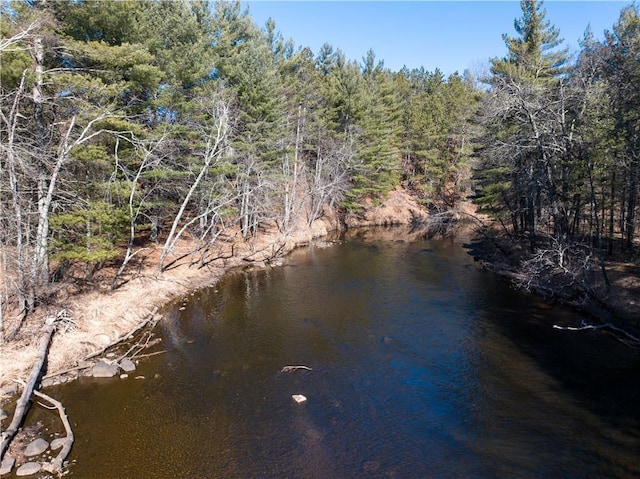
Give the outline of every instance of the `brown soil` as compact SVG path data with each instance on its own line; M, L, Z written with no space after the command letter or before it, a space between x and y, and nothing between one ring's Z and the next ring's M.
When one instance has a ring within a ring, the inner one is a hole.
M423 223L427 221L428 214L424 207L416 199L401 188L397 188L390 192L386 200L378 204L374 203L371 199L366 201L364 211L360 214L348 214L345 219L345 225L349 228L368 226L391 225L419 223Z

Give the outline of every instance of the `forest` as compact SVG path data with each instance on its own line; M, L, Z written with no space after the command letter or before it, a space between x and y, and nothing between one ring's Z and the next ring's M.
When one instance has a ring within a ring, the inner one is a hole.
M327 43L316 53L281 36L274 21L258 27L240 2L216 1L14 0L3 3L0 21L0 149L0 332L4 314L29 314L49 298L51 285L73 276L87 282L107 264L115 272L109 280L115 289L127 275L143 245L153 242L161 252L157 268L161 272L179 240L189 238L198 257L231 230L245 241L272 227L285 234L302 224L310 224L330 210L358 216L366 203L379 201L394 188L404 187L434 214L451 212L470 199L493 220L502 234L528 249L530 272L560 271L588 291L587 274L596 271L608 282L604 259L615 252L637 261L638 200L640 176L640 9L635 3L622 9L619 19L599 42L587 27L578 55L571 58L541 1L523 0L514 35L504 34L505 57L491 59L487 78L476 78L469 72L448 76L421 68L390 71L371 49L360 61L347 59L339 47Z

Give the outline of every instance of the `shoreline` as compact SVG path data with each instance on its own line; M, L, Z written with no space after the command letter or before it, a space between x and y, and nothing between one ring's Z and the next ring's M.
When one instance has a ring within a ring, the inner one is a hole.
M607 328L621 335L626 345L640 348L640 276L629 271L630 263L625 261L611 258L604 262L611 285L608 289L600 276L600 271L592 271L587 284L594 289L589 295L579 286L570 282L566 277L557 275L552 271L535 276L529 275L522 266L522 261L529 257L523 251L503 237L491 237L479 232L478 237L467 248L469 252L482 267L507 281L514 287L541 298L576 310L591 318L593 324L585 324L576 329L594 329ZM571 329L576 325L565 325Z
M109 288L110 281L105 279L103 288L77 294L67 291L60 292L54 304L42 307L21 326L16 338L0 346L0 406L4 406L7 399L18 391L17 379L25 379L37 357L37 346L46 318L64 313L71 320L69 329L54 333L49 349L44 377L50 378L78 366L84 361L104 354L106 350L126 340L150 322L160 319L157 312L168 304L199 289L214 285L227 271L244 266L265 267L273 260L315 240L353 228L367 226L409 225L418 218L426 222L429 213L408 193L398 187L378 206L368 207L361 218L339 218L336 212L328 211L309 226L302 220L289 232L262 231L254 238L245 241L234 235L218 240L208 255L212 258L203 265L191 264L194 245L188 242L179 243L166 262L176 261L163 272L159 271L156 260L159 256L161 245L146 252L137 270L132 265L127 282L114 291Z
M0 346L0 407L19 390L15 379L25 379L37 356L37 345L46 317L64 313L72 320L73 329L55 332L50 346L42 386L49 386L53 377L75 370L81 370L87 360L104 355L107 350L126 341L150 324L161 320L160 310L167 305L200 289L214 285L230 270L241 267L267 267L270 262L318 239L371 226L411 225L417 216L426 225L429 215L410 195L398 188L381 205L369 209L360 217L339 218L331 212L310 225L301 222L292 233L261 232L256 238L246 241L233 236L217 242L212 253L216 257L204 265L190 264L193 245L186 242L178 246L169 260L176 263L161 273L154 261L161 249L160 245L146 255L136 273L129 277L127 282L114 291L107 288L59 298L54 304L32 316L22 328L17 340ZM640 301L632 300L640 287L640 276L620 273L612 278L614 285L602 301L585 303L574 294L564 297L548 287L530 287L529 292L550 301L555 301L580 310L601 323L610 323L637 337L640 333ZM467 208L452 224L471 240L468 244L462 244L482 267L502 277L516 287L523 287L528 277L514 264L513 251L482 234L477 224L464 223L471 210Z
M76 368L84 361L101 356L109 349L125 341L150 324L161 319L160 310L169 304L200 289L215 285L222 276L233 269L246 266L265 267L274 258L285 255L297 248L338 230L327 220L318 220L313 226L305 230L298 230L295 235L263 234L255 241L221 243L216 252L219 258L204 266L190 265L190 256L171 258L177 262L161 274L154 263L147 265L115 291L94 291L65 298L56 304L56 310L51 307L30 319L21 328L16 342L4 344L0 351L0 399L4 405L5 400L18 391L18 386L14 378L24 378L35 361L37 353L35 346L40 336L40 330L47 317L62 312L72 320L72 328L66 331L59 331L54 334L50 345L43 385L48 386L47 380Z

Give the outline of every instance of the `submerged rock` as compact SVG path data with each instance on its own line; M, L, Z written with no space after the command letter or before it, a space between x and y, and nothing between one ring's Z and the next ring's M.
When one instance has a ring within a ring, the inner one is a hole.
M130 372L135 371L136 367L136 366L132 360L128 359L122 359L124 360L120 361L119 365L122 370L126 372Z
M0 477L6 475L10 473L15 463L15 458L7 456L5 456L0 465Z
M45 439L39 438L29 444L24 451L24 455L28 457L39 455L45 451L49 448L49 444Z
M51 378L46 378L42 379L41 383L41 387L43 388L47 388L49 387L57 384L57 379L54 377L49 377Z
M16 472L16 476L26 476L38 473L41 469L41 464L33 462L28 462L19 467Z
M61 438L57 438L52 441L50 446L52 450L54 450L58 449L63 446L63 445L67 438L65 437L59 437Z
M111 364L101 360L93 366L89 373L90 376L97 377L103 377L107 378L115 376L118 373L119 367L117 364Z
M4 396L8 396L13 394L17 392L18 390L18 385L16 384L11 384L0 388L0 395Z

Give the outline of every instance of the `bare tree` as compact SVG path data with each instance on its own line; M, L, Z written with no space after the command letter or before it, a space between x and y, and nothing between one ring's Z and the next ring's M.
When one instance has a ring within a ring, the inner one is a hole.
M356 154L356 148L353 137L349 137L346 142L341 143L325 133L320 133L320 137L310 171L310 183L309 187L310 207L307 219L309 225L320 216L325 205L331 208L342 200L349 188L349 168Z
M201 107L205 111L210 123L200 125L196 125L204 143L202 154L203 160L197 175L191 184L181 203L179 210L173 219L171 228L164 244L159 262L159 270L164 271L166 258L174 248L177 242L188 227L202 217L202 212L181 225L185 213L199 185L210 169L227 154L227 144L230 121L229 112L229 104L219 96L215 97L201 100Z
M26 311L26 297L27 285L24 265L26 254L23 200L20 191L18 172L21 151L17 135L20 113L20 103L24 96L25 90L25 78L28 71L24 70L18 89L13 94L13 99L9 111L5 113L4 108L0 109L0 117L3 133L0 145L5 161L1 173L6 172L8 176L9 192L13 214L12 228L5 224L5 233L6 237L1 244L6 245L11 243L15 244L15 272L16 289L19 311ZM3 274L3 282L7 291L6 296L9 296L8 289L9 277ZM7 256L3 254L3 268L7 267ZM11 240L8 235L14 236Z
M19 31L11 36L6 38L0 38L0 52L20 51L24 51L25 49L21 44L31 36L41 25L41 21L37 19L26 26L22 28L19 28Z
M589 246L571 241L565 236L555 236L544 237L544 246L540 246L532 257L524 262L523 268L526 273L527 282L525 286L529 288L534 286L554 292L558 292L564 287L575 287L582 291L589 298L595 297L595 292L589 280L589 275L597 266L597 259L592 250Z
M115 169L114 176L121 172L130 184L130 191L127 204L129 216L129 238L127 242L127 248L120 267L114 276L112 283L112 289L118 288L118 280L124 272L129 262L138 254L145 250L143 248L134 251L134 244L136 233L136 226L142 210L145 205L145 197L149 195L150 191L142 192L143 197L140 199L139 187L140 181L142 176L147 170L158 167L162 161L164 148L167 141L166 134L161 136L159 139L146 141L125 135L119 134L116 139L115 154ZM134 172L130 172L118 159L118 149L120 138L133 144L140 159L139 165Z

